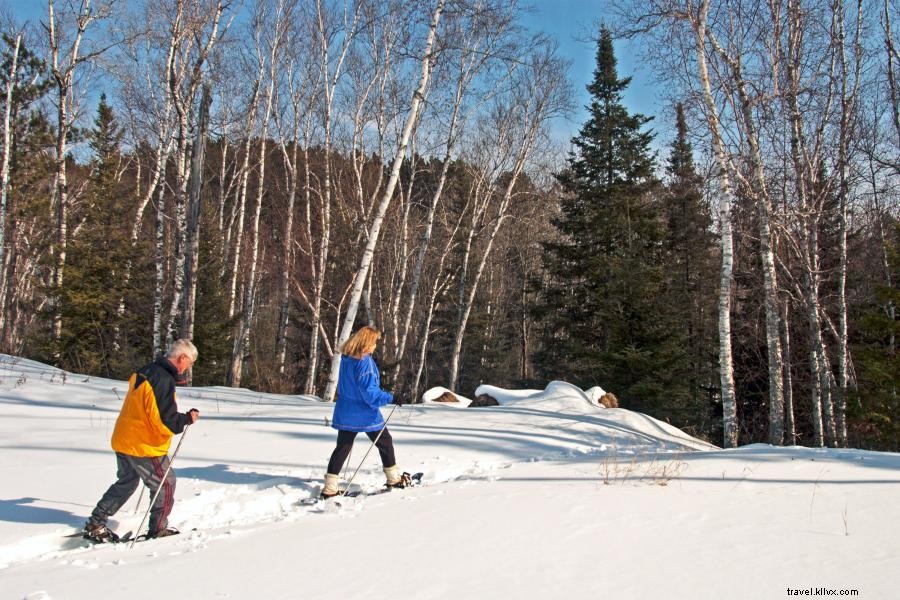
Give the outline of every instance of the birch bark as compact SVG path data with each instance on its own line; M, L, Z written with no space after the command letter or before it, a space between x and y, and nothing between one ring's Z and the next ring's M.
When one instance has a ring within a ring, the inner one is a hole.
M262 114L258 162L259 168L255 198L255 207L251 230L251 239L249 268L244 288L243 308L239 316L232 356L230 375L230 382L233 387L239 387L241 382L243 358L249 343L250 329L256 304L256 292L257 272L259 265L259 228L263 198L265 191L266 153L268 137L268 129L274 102L277 61L277 56L286 33L288 20L284 0L280 0L275 8L274 22L263 20L260 25L267 28L272 26L272 36L269 42L268 57L258 53L261 65L269 64L268 83L265 108ZM260 30L257 34L258 48L261 49L259 38L262 33Z
M437 30L446 0L439 0L433 13L421 61L421 78L412 99L411 105L393 162L389 178L373 222L368 231L367 243L353 285L347 312L340 331L338 342L342 343L350 337L365 283L369 270L383 219L391 200L400 175L400 170L413 127L418 117L418 113L429 79L433 61L435 57L432 52ZM329 402L334 399L341 356L337 352L332 357L330 374L324 396Z
M318 251L310 254L311 271L314 275L314 284L312 292L311 325L306 382L304 386L305 393L313 395L319 367L320 327L323 321L322 312L323 296L328 268L331 243L332 165L331 149L332 145L333 113L336 89L341 79L345 60L355 41L362 16L362 4L357 4L350 23L342 33L342 43L333 68L330 57L330 47L336 34L329 28L327 16L320 0L316 1L317 36L321 63L324 103L323 127L324 133L324 174L320 196L320 206L318 222L320 233ZM306 156L307 198L307 232L311 247L313 238L310 190L310 177L308 152ZM339 335L336 327L335 336Z
M226 0L217 0L214 9L209 11L207 7L196 5L188 7L185 0L177 0L178 17L175 22L175 28L183 27L180 37L196 45L196 54L192 56L193 46L186 44L182 45L183 54L175 53L171 55L167 73L168 89L177 118L176 137L174 215L175 234L173 288L166 331L166 344L173 342L183 303L184 288L190 266L186 261L187 247L187 198L189 181L188 166L190 155L190 130L193 124L193 108L202 78L202 72L212 50L218 40L222 16L229 5ZM209 31L204 40L204 31L208 25ZM195 9L190 13L186 12L191 8Z
M211 100L211 90L209 85L204 85L199 110L196 135L193 145L190 179L190 193L188 199L188 216L186 236L186 266L181 328L179 337L186 339L193 339L199 259L201 198L205 152ZM188 384L192 383L190 370L188 376Z
M10 121L12 109L13 93L17 80L17 67L22 35L18 34L16 38L7 82L4 118L2 166L0 172L0 342L4 338L3 333L6 328L6 313L5 309L7 292L7 257L5 253L6 243L7 200L9 184L10 151L12 147L12 138Z
M707 62L706 41L710 0L702 0L694 26L698 71L708 126L712 135L713 147L719 169L718 178L720 191L719 210L722 259L720 278L718 325L719 333L719 362L721 397L723 408L724 448L736 448L739 442L731 338L731 312L734 254L731 209L734 202L734 192L729 174L730 170L730 160L726 152L720 129L719 112L713 97Z
M78 6L70 5L74 19L74 36L67 48L63 48L64 40L55 9L54 0L48 0L48 22L42 24L47 33L50 52L50 69L55 86L56 102L55 179L51 204L55 209L56 231L52 284L54 289L61 290L63 286L68 240L69 194L66 159L68 151L68 138L75 119L73 100L73 80L76 69L83 63L102 54L103 50L88 53L81 55L81 45L87 28L95 21L105 15L105 11L97 12L92 9L90 0L81 0ZM58 340L62 332L62 320L59 310L55 307L53 319L54 338Z

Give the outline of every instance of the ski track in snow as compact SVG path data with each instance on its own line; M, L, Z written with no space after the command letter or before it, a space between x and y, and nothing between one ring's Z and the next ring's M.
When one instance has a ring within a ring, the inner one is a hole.
M344 500L341 508L327 502L305 507L298 502L319 492L324 464L333 445L334 431L328 427L332 407L314 398L257 393L239 389L213 387L178 389L179 408L199 407L202 417L192 428L174 467L178 478L176 506L170 519L175 527L196 529L164 543L186 552L199 550L212 540L244 534L260 526L279 521L294 521L323 513L343 518L357 514L372 497ZM402 407L389 423L400 457L417 456L415 464L400 463L405 470L424 473L421 493L436 493L435 485L455 481L495 481L498 472L518 462L561 460L613 454L622 458L714 447L642 414L594 406L580 389L563 382L553 382L544 390L508 391L486 385L477 391L497 397L503 406L466 410L468 398L456 406L434 403ZM107 445L128 382L72 374L29 360L0 354L0 402L19 414L41 418L47 412L51 426L43 439L46 451L64 453L83 451L76 444L68 445L67 433L84 440L97 464L106 465L113 456ZM33 561L61 559L88 569L101 566L90 557L100 552L104 557L111 549L66 536L78 530L106 486L114 481L114 470L97 469L96 498L83 497L68 507L72 528L27 527L38 531L0 538L0 568ZM252 449L239 447L224 451L228 438L253 439L247 428L285 437L277 466L270 452L262 452L270 460L256 462ZM121 535L138 527L148 503L147 493L139 486L141 509L136 514L137 493L109 522ZM374 451L357 477L354 487L369 491L378 488L383 477ZM357 465L369 441L361 436L347 465ZM199 447L214 437L215 461L204 461ZM41 504L37 498L23 497L20 508ZM308 450L310 438L320 439L315 452ZM289 466L299 457L312 463L296 467ZM27 432L18 432L36 446L40 443ZM447 451L427 455L419 449ZM117 554L128 545L118 545L111 551ZM392 495L413 494L410 489ZM52 497L63 498L57 489Z

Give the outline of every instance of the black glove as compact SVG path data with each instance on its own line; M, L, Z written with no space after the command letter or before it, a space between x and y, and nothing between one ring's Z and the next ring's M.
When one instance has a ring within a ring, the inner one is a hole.
M399 395L395 395L393 398L393 404L400 406L404 404L405 404L409 403Z

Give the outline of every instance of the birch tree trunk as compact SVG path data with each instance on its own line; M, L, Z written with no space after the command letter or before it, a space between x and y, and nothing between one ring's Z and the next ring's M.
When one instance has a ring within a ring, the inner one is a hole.
M287 28L284 2L280 1L275 9L274 23L262 23L272 26L274 30L269 49L268 61L269 69L265 108L262 116L258 160L259 168L256 191L254 216L251 227L251 253L247 278L244 289L243 307L238 319L237 329L233 349L230 373L230 382L233 387L239 387L241 382L243 357L249 344L249 338L256 302L256 287L259 256L259 228L262 204L265 188L266 154L268 134L268 128L274 102L277 61L276 58ZM266 65L266 58L260 52L259 56L261 65Z
M173 145L171 115L173 107L167 84L162 83L167 92L162 95L163 108L161 116L156 114L157 132L157 141L153 166L146 190L141 190L139 185L135 195L139 198L131 230L130 243L132 251L136 248L143 225L144 214L148 205L156 193L165 172L166 166ZM179 44L180 33L174 29L169 34L165 62L167 70L174 58L174 54ZM123 279L126 284L121 287L127 288L132 275L133 264L129 260L124 269ZM117 312L120 318L125 314L126 306L126 300L123 295L119 300ZM147 65L147 80L152 81L157 65ZM117 331L116 346L121 345L118 337L121 332ZM142 93L139 89L134 93ZM133 59L138 62L137 56ZM147 93L152 93L148 88ZM140 185L140 176L138 180Z
M311 324L307 371L304 391L308 394L314 394L319 364L320 329L323 322L322 313L323 296L329 262L331 239L332 169L332 125L335 94L347 55L356 39L358 25L362 17L362 3L356 5L350 26L344 30L342 45L332 72L330 61L331 34L327 22L327 16L320 0L316 0L317 32L319 41L324 100L323 128L324 132L324 168L319 215L320 236L317 252L310 254L311 272L315 274L312 293ZM305 152L305 162L307 213L307 234L311 248L313 237L310 188L309 154Z
M708 35L716 50L731 69L731 75L739 97L740 109L737 114L742 125L749 145L753 185L746 190L754 199L758 210L760 255L764 286L766 331L769 381L769 424L770 444L783 445L784 426L783 369L780 342L779 308L776 270L770 221L772 213L772 204L767 188L758 130L753 112L753 104L747 89L748 83L744 76L740 56L731 56L717 41L713 35Z
M790 336L790 317L789 310L790 304L788 299L785 299L783 305L783 312L782 323L784 334L784 342L783 346L784 356L785 408L785 443L792 446L796 445L797 439L793 402L792 372L791 368L792 364Z
M500 116L496 128L499 133L497 140L501 146L494 151L501 155L504 146L515 148L511 167L504 175L509 178L499 200L492 227L479 254L480 258L462 305L451 357L448 389L457 390L463 340L480 281L498 233L507 217L515 186L547 121L563 113L569 104L565 80L560 75L565 70L553 54L553 48L539 44L528 57L521 59L523 63L514 79L509 106ZM486 188L486 206L495 186L495 181L491 181ZM541 81L539 89L532 88L532 81ZM503 131L508 125L509 131Z
M189 140L192 124L193 108L202 78L202 69L218 39L221 19L228 5L227 0L217 0L213 10L197 5L193 6L196 14L186 14L186 0L177 0L178 15L175 21L175 29L183 39L197 45L196 54L188 65L189 55L179 56L177 52L172 55L167 71L168 89L177 117L174 200L174 214L175 236L173 289L167 323L166 344L173 342L183 304L184 284L186 280L186 271L190 268L186 261L187 247L187 218L188 168L190 147ZM208 19L209 32L204 41L204 32ZM192 47L186 46L185 51L190 53Z
M412 318L416 305L426 258L432 237L435 217L444 191L454 150L459 136L458 127L464 119L461 114L463 100L469 92L469 88L481 69L491 57L490 52L482 50L482 39L468 32L462 32L460 41L461 49L455 91L452 98L451 114L444 145L444 153L437 185L431 199L425 219L425 225L416 252L416 256L409 288L406 311L400 323L398 336L399 340L395 357L396 364L393 374L393 380L398 382L404 358L411 328ZM503 27L476 28L476 31L489 31L488 35L496 35L499 39L503 34Z
M4 334L6 327L7 265L7 257L5 252L6 242L7 199L9 186L9 167L12 144L12 135L10 123L14 90L17 80L18 56L22 38L21 33L16 37L6 89L6 108L4 114L3 145L2 166L0 172L0 343L4 338Z
M259 100L259 91L263 81L264 71L264 62L261 62L247 115L246 126L244 132L243 161L238 174L239 183L235 192L237 196L235 203L237 214L232 220L229 231L233 231L233 246L231 268L229 274L229 318L233 318L237 305L238 285L243 245L244 224L246 212L246 205L249 182L251 147L253 136L254 123L256 119Z
M197 122L197 129L192 154L190 182L190 192L188 200L188 217L186 237L186 270L184 276L184 305L182 311L182 323L179 337L186 339L193 339L199 257L201 198L205 150L211 100L211 90L208 84L203 87ZM188 385L191 381L191 376L189 371Z
M287 215L283 237L283 257L279 296L279 319L276 337L276 362L279 374L285 375L287 339L287 329L289 320L290 286L294 263L294 214L298 189L300 183L299 158L301 143L300 129L302 121L301 116L303 112L307 114L302 142L303 150L307 151L312 120L311 99L304 97L310 92L305 87L310 84L312 77L308 72L302 83L297 86L296 79L297 59L290 61L288 69L289 97L292 111L290 124L291 128L289 142L282 129L279 111L275 111L274 115L281 141L280 146L286 170L288 196ZM309 210L308 185L307 180L307 210ZM305 99L306 104L305 109L301 105ZM314 87L320 82L316 81L310 88ZM308 175L308 160L306 170Z
M731 291L733 280L733 240L731 210L735 198L729 173L730 164L721 134L718 110L713 97L708 68L706 51L707 23L710 0L702 0L697 20L693 22L695 37L698 69L708 125L712 136L713 148L719 169L718 176L720 192L720 203L719 212L721 235L722 264L720 280L718 326L719 332L719 361L721 394L723 410L724 448L736 448L739 442L733 367L731 333Z
M839 332L838 341L838 381L836 415L837 421L837 443L843 447L847 447L846 396L850 382L849 368L848 317L846 286L848 270L848 244L850 177L850 145L852 137L852 112L857 100L861 70L860 43L862 12L862 0L857 1L857 11L856 33L853 44L855 63L852 91L848 91L848 66L845 52L846 41L844 13L842 4L838 4L835 11L838 25L838 54L840 62L841 84L841 114L838 152L839 192L840 212L838 294Z
M425 319L420 341L416 372L412 386L410 399L414 402L418 401L420 384L425 365L433 318L438 305L438 298L446 288L452 278L452 274L442 275L446 260L455 246L453 241L461 223L457 221L453 230L448 236L446 243L435 270L436 273L425 312Z
M894 63L898 58L898 53L893 40L893 32L891 22L892 7L889 0L884 0L884 8L883 12L884 26L884 39L886 54L886 67L889 92L891 100L891 115L898 143L900 143L900 89L900 85L898 85L894 68Z
M55 182L51 204L55 209L56 224L55 259L53 267L52 286L58 292L62 290L64 279L68 239L68 228L69 196L66 159L67 151L67 141L74 119L70 102L73 95L73 79L75 71L80 64L97 56L100 52L80 55L81 45L86 29L99 16L92 10L90 0L82 0L77 8L73 5L75 33L70 46L64 50L53 0L48 0L48 22L43 25L48 35L50 54L50 70L55 86L56 104ZM54 308L53 325L54 338L58 341L62 333L62 318L57 304Z
M165 213L165 194L160 186L157 204L156 221L155 271L156 276L155 281L153 312L153 353L163 352L162 318L164 291L166 257L165 248L165 227L167 220Z
M391 200L400 175L400 170L413 127L418 117L418 113L429 79L434 58L432 51L437 30L446 0L438 0L432 19L421 60L421 76L419 84L413 96L410 108L393 163L389 178L373 222L368 231L367 243L353 284L347 313L342 325L338 342L342 343L350 337L364 286L369 270L383 219ZM335 393L341 356L337 351L332 358L331 369L325 393L325 400L333 401Z

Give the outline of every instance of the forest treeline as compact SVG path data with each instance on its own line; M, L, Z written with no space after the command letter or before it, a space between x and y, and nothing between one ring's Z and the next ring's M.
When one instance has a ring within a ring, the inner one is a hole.
M262 0L48 1L40 19L28 21L1 9L0 104L3 117L0 238L0 351L41 359L71 371L122 379L177 337L193 338L201 355L191 375L194 385L228 385L334 399L336 349L355 327L370 322L385 332L377 354L386 386L413 401L433 385L471 396L479 383L541 389L554 378L613 391L623 407L642 411L725 446L754 442L899 449L897 352L899 121L891 2L772 2L659 0L619 4L598 31L587 121L562 150L553 130L573 110L573 89L554 41L523 27L524 4L509 0ZM613 36L638 38L673 103L671 113L649 116L631 113L622 98L631 80L618 72ZM675 131L670 141L657 138L656 129Z

